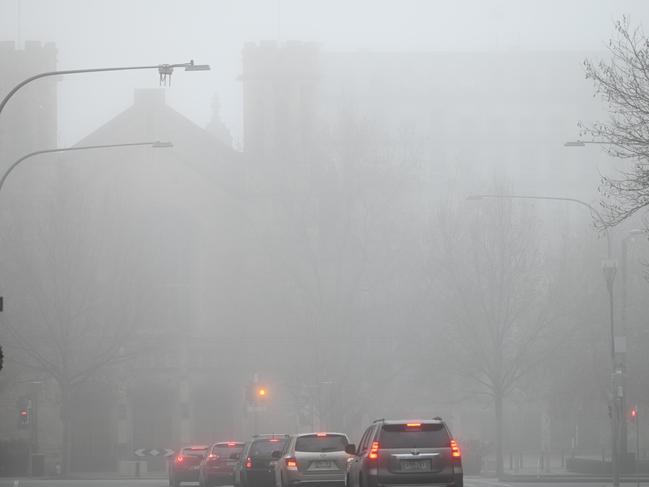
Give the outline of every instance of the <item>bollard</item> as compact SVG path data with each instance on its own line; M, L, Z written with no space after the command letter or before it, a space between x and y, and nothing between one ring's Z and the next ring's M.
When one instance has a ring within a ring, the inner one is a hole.
M140 476L140 461L136 461L135 464L135 476L139 478Z

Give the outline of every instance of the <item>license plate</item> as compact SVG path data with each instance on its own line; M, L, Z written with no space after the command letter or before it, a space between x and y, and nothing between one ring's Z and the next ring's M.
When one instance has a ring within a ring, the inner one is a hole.
M415 472L430 471L431 469L431 460L402 460L400 463L401 470L411 472Z
M314 461L312 464L312 468L317 469L332 469L333 465L331 461Z

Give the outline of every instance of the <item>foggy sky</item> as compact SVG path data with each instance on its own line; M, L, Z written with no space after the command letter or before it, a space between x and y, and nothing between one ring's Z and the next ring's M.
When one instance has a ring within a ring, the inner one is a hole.
M0 0L0 40L56 42L59 52L59 69L184 62L191 59L213 65L210 73L176 73L166 97L170 105L202 126L210 120L213 95L218 93L222 107L222 116L237 141L241 138L240 86L236 79L240 71L240 53L244 42L270 39L316 41L326 50L370 50L438 51L461 50L479 51L496 50L602 50L611 34L613 21L627 13L637 23L644 23L649 16L649 2L642 0L489 0L279 0L89 0ZM59 145L72 145L131 104L134 88L158 86L157 72L131 72L68 77L59 84Z

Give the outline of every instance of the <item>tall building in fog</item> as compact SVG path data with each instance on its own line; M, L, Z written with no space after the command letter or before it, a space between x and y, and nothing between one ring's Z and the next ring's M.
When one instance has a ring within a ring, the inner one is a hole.
M254 160L275 155L282 160L308 158L323 135L349 117L380 131L386 139L377 144L407 144L426 168L431 182L442 187L458 184L477 192L497 179L505 179L520 191L542 191L549 188L556 193L571 192L573 196L592 197L592 188L598 186L597 170L585 178L578 157L563 148L563 142L577 136L577 121L602 118L601 106L593 101L591 85L584 77L582 62L591 53L562 51L552 52L515 51L507 52L382 52L361 51L339 52L322 50L315 44L292 41L281 45L270 41L244 46L242 76L244 123L244 149Z
M57 146L57 78L45 78L34 82L21 89L13 96L0 116L0 164L4 167L7 161L12 161L28 152ZM17 84L23 80L38 73L57 70L57 50L54 44L34 41L27 41L22 49L17 47L13 41L1 41L0 46L0 92L3 97Z
M310 149L313 141L315 127L316 93L321 69L320 52L314 43L289 42L282 46L274 42L263 42L258 44L250 43L243 48L242 70L241 81L243 86L244 150L254 158L299 159Z

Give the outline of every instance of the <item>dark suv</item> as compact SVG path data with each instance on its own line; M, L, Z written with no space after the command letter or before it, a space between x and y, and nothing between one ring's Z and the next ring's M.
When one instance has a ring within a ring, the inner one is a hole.
M382 487L406 485L440 485L456 487L463 487L463 475L460 450L443 420L439 417L431 420L376 420L364 433L357 449L352 445L348 445L347 452L354 455L348 466L347 486L352 487Z
M242 487L275 487L275 465L276 459L272 457L275 452L281 453L284 449L290 437L286 435L272 434L274 435L257 435L247 442L241 454L239 462L235 468L234 477L234 485Z

